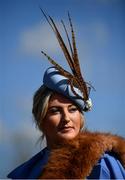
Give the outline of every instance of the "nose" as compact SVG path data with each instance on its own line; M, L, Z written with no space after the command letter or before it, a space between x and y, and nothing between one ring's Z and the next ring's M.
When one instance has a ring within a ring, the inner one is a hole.
M62 116L62 121L67 123L70 122L70 118L68 112L67 111L63 111Z

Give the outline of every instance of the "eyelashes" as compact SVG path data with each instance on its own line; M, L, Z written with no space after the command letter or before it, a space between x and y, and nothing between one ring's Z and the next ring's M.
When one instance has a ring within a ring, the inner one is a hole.
M62 108L58 107L53 107L48 109L48 113L51 113L49 114L54 115L60 113L60 114L65 112L64 111ZM78 111L78 108L75 106L71 106L73 107L70 107L67 109L68 113L72 113Z
M53 107L55 108L50 108L49 111L50 114L55 114L60 111L59 108L57 108Z

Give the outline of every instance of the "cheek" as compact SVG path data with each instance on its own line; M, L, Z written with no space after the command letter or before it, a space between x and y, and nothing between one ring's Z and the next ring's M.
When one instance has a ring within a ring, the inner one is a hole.
M43 130L46 134L47 131L53 131L55 128L56 130L56 128L58 125L60 121L60 117L58 116L48 116L50 117L46 117L44 120L43 125Z
M77 113L73 115L73 122L76 127L80 129L81 127L81 120L82 122L81 118L81 114Z

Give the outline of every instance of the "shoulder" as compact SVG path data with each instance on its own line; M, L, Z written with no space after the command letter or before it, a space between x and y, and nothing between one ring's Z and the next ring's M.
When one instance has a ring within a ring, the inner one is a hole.
M100 179L107 179L105 178L114 179L125 179L125 170L120 162L113 154L105 153L100 159L97 164L95 167L94 165L94 167L89 177L89 178L93 178L96 177L97 179L97 175Z
M46 160L45 160L47 157L47 152L46 148L44 149L35 155L30 159L24 163L19 166L10 173L9 173L7 177L9 178L16 179L24 179L24 178L26 179L31 177L31 179L33 175L35 179L37 175L41 169L42 165L44 164ZM46 158L45 156L46 154Z

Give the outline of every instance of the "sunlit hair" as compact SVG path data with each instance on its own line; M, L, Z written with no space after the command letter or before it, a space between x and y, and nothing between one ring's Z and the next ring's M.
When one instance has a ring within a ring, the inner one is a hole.
M43 84L35 93L33 99L33 104L32 113L34 117L35 122L37 126L40 130L41 132L43 128L42 129L42 124L44 123L42 123L46 115L48 109L49 101L51 97L55 92L54 92L45 86ZM81 114L81 129L83 129L84 123L84 117L82 112L80 110Z
M53 93L54 92L45 86L43 84L35 93L33 99L33 104L32 113L34 117L36 124L41 131L42 129L42 123L44 118L45 118L47 111L50 98Z

